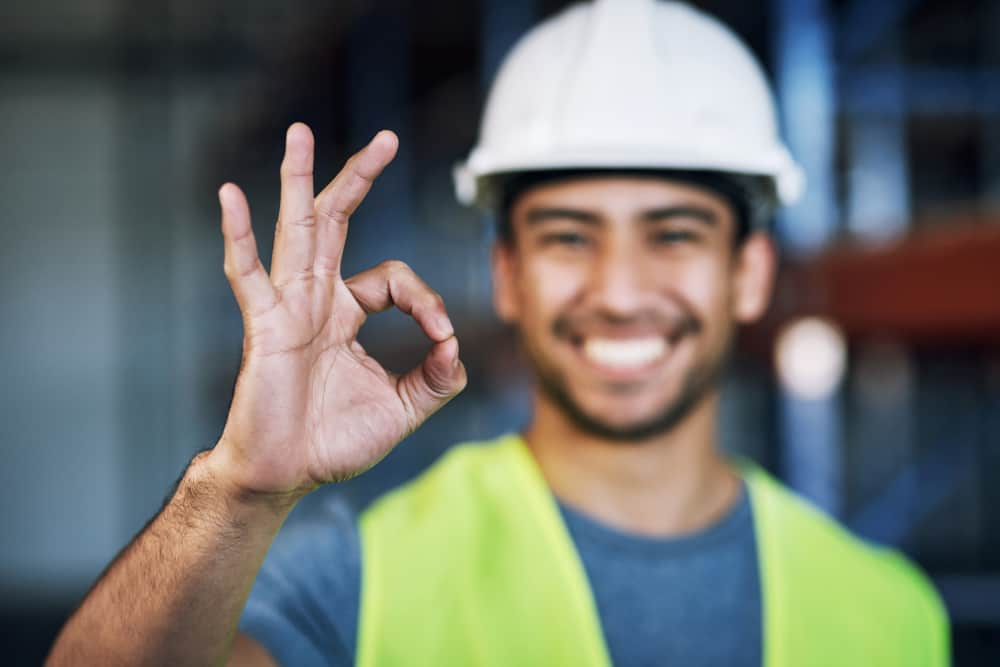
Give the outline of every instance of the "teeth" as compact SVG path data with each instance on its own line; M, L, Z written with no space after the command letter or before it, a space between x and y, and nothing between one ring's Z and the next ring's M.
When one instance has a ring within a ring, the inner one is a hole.
M657 359L667 352L667 343L663 337L646 337L624 340L620 339L588 338L584 341L583 352L588 359L598 364L616 368L633 368L645 365Z

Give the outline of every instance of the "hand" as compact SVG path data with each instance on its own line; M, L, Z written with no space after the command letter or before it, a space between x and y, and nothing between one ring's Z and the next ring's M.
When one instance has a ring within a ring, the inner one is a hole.
M299 123L289 127L281 170L281 195L270 277L259 260L247 200L239 187L228 183L219 190L225 246L225 271L242 313L244 328L243 362L223 436L212 454L216 469L241 491L297 498L324 483L347 479L373 466L399 442L466 385L466 372L458 356L458 343L441 298L402 262L390 261L345 280L339 271L350 217L367 194L373 182L397 152L398 140L392 132L382 130L366 147L352 157L333 181L313 199L313 136L308 127ZM388 372L362 348L355 338L368 313L384 311L393 305L413 317L433 344L422 364L400 377Z

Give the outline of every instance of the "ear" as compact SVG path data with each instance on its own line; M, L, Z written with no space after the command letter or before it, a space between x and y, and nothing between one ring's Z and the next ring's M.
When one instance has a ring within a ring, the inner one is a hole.
M519 316L518 300L516 294L516 265L517 261L516 252L512 245L501 240L496 240L493 246L491 255L493 286L493 302L495 311L500 320L508 324L512 324L516 322Z
M762 232L753 232L738 249L735 260L737 264L734 274L734 286L733 316L738 322L745 323L754 322L762 316L770 302L772 294L777 262L777 251L770 237Z

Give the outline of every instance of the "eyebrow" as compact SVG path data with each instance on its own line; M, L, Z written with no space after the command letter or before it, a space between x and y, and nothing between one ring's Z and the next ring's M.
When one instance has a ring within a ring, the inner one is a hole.
M528 211L526 215L526 222L531 225L537 224L552 220L571 220L590 225L599 225L601 220L601 216L595 213L583 210L575 209L553 207L551 208L535 208Z
M687 218L697 220L709 225L717 225L718 217L715 212L707 208L695 205L677 205L645 210L638 215L637 220L646 223L656 223L678 218ZM595 212L578 209L556 207L533 208L526 213L526 222L530 225L538 224L553 220L570 220L590 225L599 225L602 220L602 216Z
M696 220L711 225L716 225L718 221L718 217L715 212L707 208L694 205L679 205L648 210L643 212L639 217L643 222L653 223L678 218L687 218Z

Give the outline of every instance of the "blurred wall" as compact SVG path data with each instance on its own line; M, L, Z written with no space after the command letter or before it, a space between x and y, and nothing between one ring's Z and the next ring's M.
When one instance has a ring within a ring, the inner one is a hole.
M219 253L212 214L205 206L212 189L193 165L205 160L205 144L221 124L219 105L236 105L239 88L251 70L246 47L236 63L226 48L251 37L238 20L220 21L226 30L178 39L168 28L183 21L184 7L148 4L139 16L130 15L121 3L6 3L0 15L0 133L5 161L0 187L2 205L0 285L3 294L2 357L10 381L4 383L0 437L5 453L0 494L0 529L9 537L0 551L0 589L4 600L39 605L72 600L156 509L191 453L212 444L219 427L218 410L205 410L203 386L220 370L238 364L238 350L224 346L239 334L206 343L204 333L232 327L230 313L214 308L204 285L218 282Z
M0 234L4 260L0 266L4 313L0 343L7 380L3 385L4 418L0 423L0 437L6 455L0 478L0 532L8 537L0 554L0 573L5 589L22 588L24 595L50 592L89 579L120 543L123 535L115 398L118 334L116 291L115 216L114 91L108 82L56 78L45 85L30 77L5 76L1 78L0 123L6 168L0 187L5 212Z

